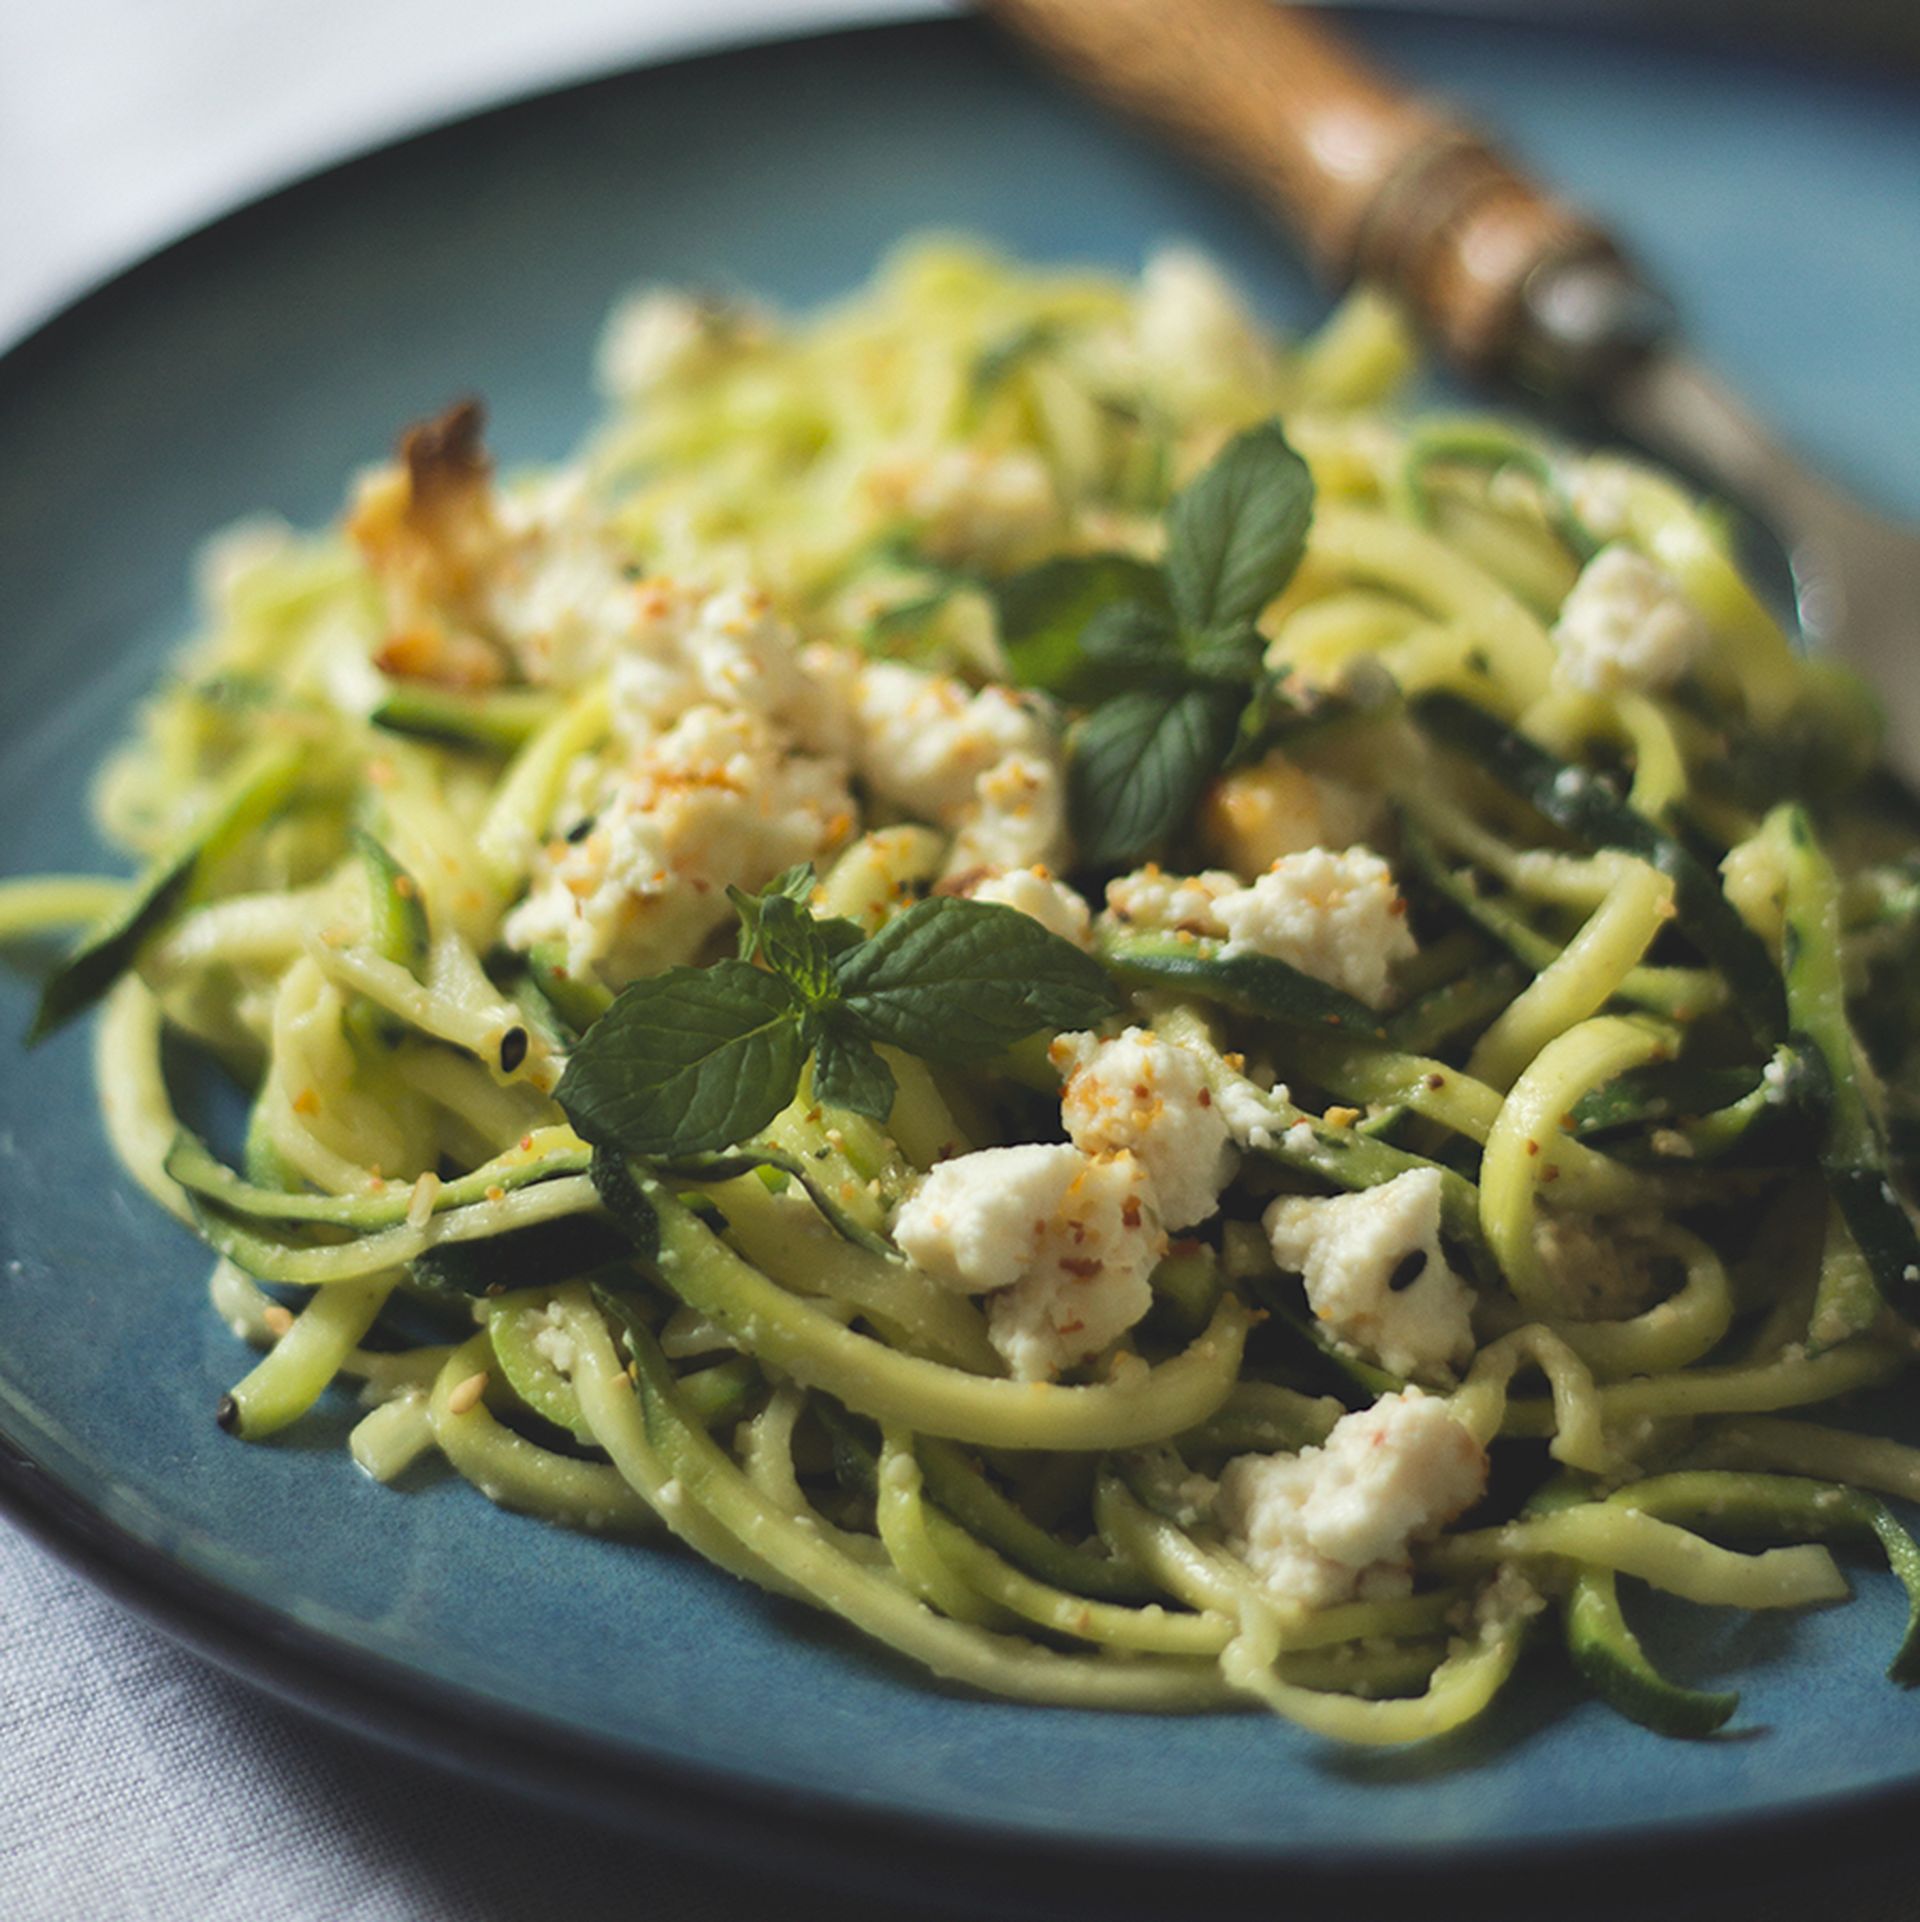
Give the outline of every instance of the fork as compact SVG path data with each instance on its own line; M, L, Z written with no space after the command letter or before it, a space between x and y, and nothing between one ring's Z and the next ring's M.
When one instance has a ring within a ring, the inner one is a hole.
M1536 185L1474 128L1399 90L1323 23L1268 0L982 0L986 10L1108 101L1153 121L1253 192L1338 285L1364 278L1396 292L1448 361L1471 378L1511 383L1535 400L1593 419L1734 502L1777 537L1790 565L1798 623L1807 641L1842 660L1873 684L1886 711L1885 758L1910 784L1920 784L1920 532L1885 518L1802 464L1683 345L1675 309L1599 225Z

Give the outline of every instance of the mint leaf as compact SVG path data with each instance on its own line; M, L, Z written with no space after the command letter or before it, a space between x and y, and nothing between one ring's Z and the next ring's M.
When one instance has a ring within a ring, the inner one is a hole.
M571 1055L555 1096L569 1119L586 1140L644 1158L695 1154L733 1145L759 1131L794 1098L806 1052L805 1017L793 989L785 980L738 960L723 960L705 969L680 967L624 988Z
M1239 434L1202 473L1176 496L1167 513L1168 549L1166 571L1171 600L1183 626L1193 633L1250 623L1290 580L1303 554L1313 511L1314 491L1310 473L1277 424L1268 423Z
M1138 690L1117 695L1090 714L1075 734L1069 770L1069 818L1084 861L1102 868L1129 864L1154 851L1184 825L1207 782L1222 768L1234 748L1246 693L1239 685L1190 685L1184 688Z
M1260 674L1267 645L1255 627L1245 625L1224 631L1215 631L1190 640L1186 652L1187 664L1194 679L1240 687L1244 693Z
M1003 906L942 897L919 902L837 963L842 1001L838 1014L871 1040L890 1043L920 1056L972 1066L1036 1032L1089 1028L1118 1006L1115 990L1098 962L1027 916Z
M1102 698L1133 688L1167 688L1185 685L1190 678L1183 662L1180 634L1166 608L1145 602L1124 602L1101 609L1082 632L1081 645L1088 680L1096 682Z
M1106 688L1083 655L1088 624L1118 602L1165 609L1165 592L1158 570L1126 555L1057 556L1002 581L994 590L1001 644L1014 682L1078 702L1098 697Z
M730 884L726 892L742 923L736 946L739 958L750 961L763 952L762 924L766 911L774 902L791 905L818 935L830 957L855 944L864 937L858 924L841 917L813 917L808 904L819 879L811 863L802 863L784 871L757 893L748 893Z
M871 1044L858 1033L830 1021L822 1028L815 1051L812 1084L815 1097L827 1105L849 1109L884 1126L890 1117L897 1087L892 1070Z
M770 970L787 982L809 1006L817 1006L833 997L835 990L832 954L823 926L788 896L776 894L761 903L756 940L757 952Z
M781 897L804 907L817 884L817 875L810 862L788 867L757 892L750 893L730 884L727 889L728 897L741 921L737 945L738 957L744 960L752 960L757 946L762 909L767 901Z

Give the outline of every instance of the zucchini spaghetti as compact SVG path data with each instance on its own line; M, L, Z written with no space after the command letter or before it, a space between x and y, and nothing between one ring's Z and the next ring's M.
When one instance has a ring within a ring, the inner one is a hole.
M1845 1596L1836 1549L1877 1559L1920 1598L1920 1553L1883 1498L1920 1498L1920 1458L1847 1400L1905 1375L1920 1251L1904 1190L1915 1136L1920 876L1914 807L1876 770L1874 704L1842 671L1799 656L1741 575L1715 512L1639 463L1397 401L1413 360L1394 312L1363 293L1303 343L1270 340L1208 261L1171 251L1132 284L919 244L844 305L806 321L657 289L615 313L601 355L608 418L566 466L500 478L471 402L413 429L325 532L248 524L209 549L205 625L99 781L100 818L141 876L22 879L0 890L0 935L80 931L43 991L36 1033L95 1005L104 1125L131 1176L213 1250L213 1306L261 1355L217 1399L222 1427L258 1442L357 1386L353 1459L382 1483L435 1455L490 1500L570 1528L676 1539L729 1573L826 1610L946 1679L1021 1699L1144 1711L1261 1705L1338 1742L1409 1743L1460 1728L1496 1700L1529 1640L1558 1641L1596 1694L1659 1732L1708 1734L1736 1703L1665 1678L1623 1611L1622 1577L1701 1606L1795 1609ZM215 1057L248 1094L244 1139L213 1145L180 1123L162 1067L169 1034ZM1912 1625L1888 1672L1920 1677Z

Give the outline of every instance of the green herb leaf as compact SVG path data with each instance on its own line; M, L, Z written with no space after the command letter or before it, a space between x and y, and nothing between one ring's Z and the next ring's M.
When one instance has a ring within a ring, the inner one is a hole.
M819 880L812 865L805 862L784 871L757 893L748 893L731 884L726 891L742 923L736 949L740 959L749 960L766 953L761 937L764 913L776 901L793 905L800 921L808 923L829 956L840 953L865 937L858 924L845 918L812 916L808 905ZM791 918L782 923L791 928ZM811 937L800 937L810 944ZM784 915L785 908L774 911Z
M736 950L740 959L752 960L757 947L763 906L770 900L780 898L804 906L810 899L817 882L817 876L811 862L788 867L757 892L749 892L730 884L727 889L728 897L741 921Z
M555 1093L561 1106L584 1139L644 1158L693 1154L730 1146L755 1134L793 1099L807 1049L804 1012L789 982L739 960L724 960L704 969L681 967L628 986L581 1040Z
M812 1008L832 998L836 989L831 952L821 924L786 895L775 895L762 903L756 943L760 958Z
M814 1055L813 1090L817 1099L830 1106L849 1109L884 1126L891 1115L897 1085L892 1070L867 1040L846 1026L830 1022L822 1027Z
M1086 678L1097 685L1102 699L1137 688L1174 689L1188 685L1192 679L1184 662L1180 635L1169 611L1146 602L1124 602L1101 609L1084 629L1081 642Z
M1168 511L1167 579L1173 605L1184 627L1193 632L1248 624L1287 585L1303 556L1315 495L1310 473L1277 424L1267 423L1238 435L1194 481L1176 496Z
M1161 847L1186 821L1206 784L1222 767L1234 748L1246 692L1238 686L1188 686L1183 688L1131 691L1109 700L1087 717L1075 735L1069 770L1069 817L1084 861L1103 868L1129 864Z
M838 962L842 1012L865 1036L932 1059L975 1064L1036 1032L1089 1028L1117 1007L1116 991L1093 958L1023 914L1003 906L943 897L921 901Z
M1249 624L1223 631L1216 631L1191 639L1186 652L1187 663L1193 676L1200 680L1247 689L1260 674L1265 655L1265 643L1256 629Z
M1165 610L1165 592L1158 570L1126 555L1058 556L1000 582L994 590L1001 644L1014 681L1076 702L1096 698L1107 689L1085 656L1090 650L1084 638L1090 622L1121 601Z

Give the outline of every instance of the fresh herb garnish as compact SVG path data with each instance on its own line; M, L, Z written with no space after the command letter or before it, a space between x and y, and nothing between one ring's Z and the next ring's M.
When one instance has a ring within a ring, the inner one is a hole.
M976 1065L1037 1031L1088 1028L1115 1009L1118 995L1098 962L1029 917L1003 906L944 897L922 901L866 940L853 922L810 914L811 869L795 869L755 895L732 891L742 923L741 955L704 968L678 967L624 989L571 1055L556 1098L584 1139L644 1158L675 1158L729 1148L750 1139L794 1099L809 1054L818 1099L885 1122L893 1104L894 1077L873 1044L886 1043L935 1061Z
M1006 581L997 592L1003 643L1014 678L1090 708L1070 738L1069 797L1072 824L1083 860L1096 867L1122 866L1158 849L1188 818L1203 789L1273 711L1275 692L1254 618L1291 580L1304 553L1314 500L1311 475L1276 423L1241 433L1168 507L1166 561L1160 570L1115 554L1059 558Z

